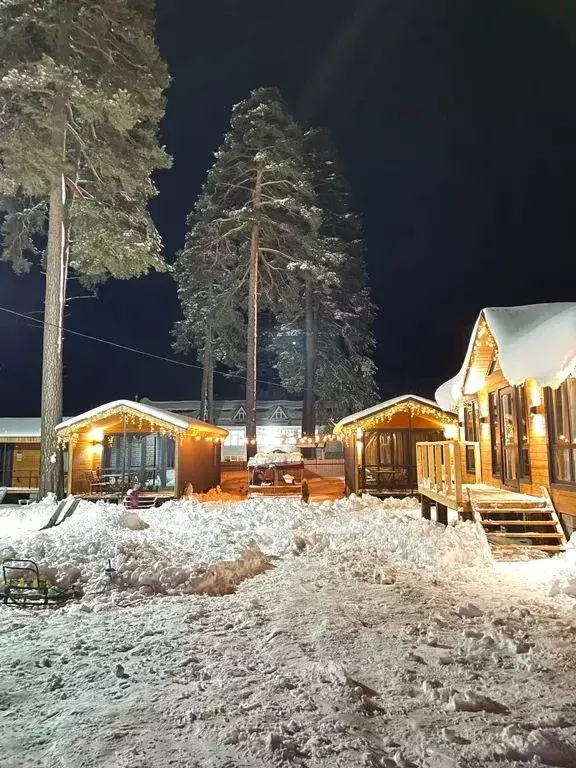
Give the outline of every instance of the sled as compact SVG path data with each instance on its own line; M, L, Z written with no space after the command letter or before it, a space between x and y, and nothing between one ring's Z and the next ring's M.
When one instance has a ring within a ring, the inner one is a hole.
M45 607L58 604L78 596L77 591L73 588L62 588L52 585L49 581L40 578L38 566L33 560L7 560L2 563L3 577L3 582L0 586L0 595L3 599L4 605L14 605L20 607Z

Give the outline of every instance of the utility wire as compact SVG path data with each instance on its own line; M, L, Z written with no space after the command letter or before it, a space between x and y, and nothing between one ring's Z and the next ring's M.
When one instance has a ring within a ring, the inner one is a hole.
M79 332L62 326L61 331L68 334L139 355L182 367L199 370L203 370L202 366L183 362L169 358L153 353L120 344L115 342ZM51 324L44 321L2 306L0 306L0 311L13 316L30 321L38 326L50 325L52 327L59 327L55 324ZM226 378L235 378L243 381L247 381L247 377L240 374L228 373L213 371L214 374L222 376ZM282 385L272 382L268 382L256 379L256 383L264 385L277 387L285 391Z

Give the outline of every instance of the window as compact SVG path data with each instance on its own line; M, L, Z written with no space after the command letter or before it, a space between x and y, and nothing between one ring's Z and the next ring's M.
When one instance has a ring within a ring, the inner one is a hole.
M273 421L287 421L288 417L286 413L282 407L278 406L271 415L270 420Z
M239 447L245 447L245 428L238 428L230 430L228 435L224 442L224 446Z
M546 397L551 463L551 474L554 482L567 483L576 483L576 379L570 377L556 390L546 389Z
M240 406L235 414L233 418L233 421L245 421L246 417L246 412L244 407Z
M499 434L500 430L500 420L498 394L497 392L491 392L488 397L489 409L490 434L491 442L492 476L501 476L501 465L500 442Z
M528 439L529 429L529 414L527 404L525 385L516 389L517 412L518 428L519 468L519 476L523 478L530 478L530 463Z
M470 401L464 405L464 421L465 441L470 442L478 442L479 437L478 404L474 401ZM466 453L466 471L470 474L475 474L476 470L475 457L475 449L473 445L468 445L465 447Z
M417 430L411 431L403 429L393 430L368 430L364 434L363 472L364 476L364 488L389 489L395 488L403 489L416 487L416 443L430 441L434 442L443 440L443 432L439 430Z
M143 490L156 490L174 487L175 467L175 440L169 436L152 433L129 433L125 434L110 434L106 436L100 471L102 476L108 477L110 481L122 487L125 483L133 484L137 482Z

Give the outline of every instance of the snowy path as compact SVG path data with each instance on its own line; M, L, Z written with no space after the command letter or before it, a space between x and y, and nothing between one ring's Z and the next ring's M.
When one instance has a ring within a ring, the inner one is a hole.
M410 569L397 568L397 581L390 585L373 583L371 562L363 572L361 558L348 564L339 559L304 555L286 559L272 572L249 582L234 596L219 598L159 598L101 613L33 615L17 611L0 613L3 683L0 698L3 766L162 768L172 765L224 768L289 764L316 766L414 765L437 766L506 766L514 763L495 758L538 728L551 729L562 741L573 742L576 713L572 673L575 628L562 607L548 607L541 598L517 598L512 580L499 581L496 573L487 579L483 602L478 583L464 581L456 586L432 580ZM510 711L501 713L454 711L453 706L475 706L457 698L468 690L489 697ZM462 618L454 612L470 596L486 612L478 618ZM346 675L380 692L378 698L364 698L346 683ZM551 762L562 767L576 765L574 755L569 762ZM520 736L502 733L517 725Z
M408 562L405 546L393 555L383 553L384 532L366 549L365 530L359 527L357 538L337 539L338 519L322 523L332 530L331 544L296 555L286 550L273 570L244 583L236 594L215 599L195 595L129 599L129 593L116 593L116 602L93 597L69 611L31 612L0 608L0 727L0 764L5 768L229 768L301 765L310 768L348 767L505 768L524 765L537 753L551 766L576 767L576 698L574 694L573 651L576 629L568 596L547 594L555 566L547 564L498 564L488 567L424 567ZM425 538L438 530L428 523L414 547L425 551ZM262 535L272 541L273 512ZM306 532L318 534L317 523L307 517ZM360 523L351 515L346 531Z

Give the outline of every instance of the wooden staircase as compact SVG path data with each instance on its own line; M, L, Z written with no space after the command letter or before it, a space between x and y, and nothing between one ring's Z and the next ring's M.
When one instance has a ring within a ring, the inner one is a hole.
M488 495L480 489L472 487L468 487L469 502L475 521L482 527L494 551L505 548L533 550L535 556L541 552L553 554L564 550L566 538L557 514L546 489L542 488L544 496L537 497L506 492L501 495L494 493Z

